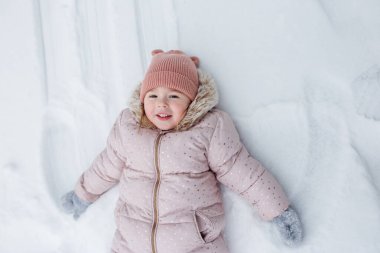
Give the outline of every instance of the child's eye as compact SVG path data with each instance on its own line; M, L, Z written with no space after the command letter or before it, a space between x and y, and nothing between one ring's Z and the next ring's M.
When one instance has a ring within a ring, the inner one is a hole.
M169 98L179 98L179 96L177 95L170 95Z
M152 98L157 98L157 96L153 94L151 94L147 97Z

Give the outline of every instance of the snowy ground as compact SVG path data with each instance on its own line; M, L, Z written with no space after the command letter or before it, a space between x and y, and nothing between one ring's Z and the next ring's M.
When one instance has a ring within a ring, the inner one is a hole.
M103 146L111 125L121 109L125 107L132 90L142 77L150 58L150 51L155 48L170 49L179 48L200 58L202 68L213 74L220 90L220 107L231 114L247 147L282 183L303 221L306 237L300 247L288 248L282 244L271 223L261 221L250 206L230 191L223 188L227 218L225 234L231 253L266 252L355 252L380 253L380 15L380 2L373 0L255 1L147 0L143 1L121 0L68 0L46 1L5 0L0 2L0 141L0 253L51 253L108 252L114 231L113 209L118 189L113 189L98 201L76 222L59 209L59 197L71 189L82 171L86 169Z

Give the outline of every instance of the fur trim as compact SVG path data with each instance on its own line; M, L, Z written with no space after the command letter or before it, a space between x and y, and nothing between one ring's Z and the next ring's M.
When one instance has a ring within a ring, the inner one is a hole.
M218 95L215 83L211 75L199 69L198 68L199 85L198 92L195 98L189 106L186 114L179 124L175 129L177 131L182 131L187 130L196 124L212 109L218 104ZM130 100L129 107L140 127L152 129L158 129L148 119L144 114L143 105L140 101L140 92L141 82L134 91Z

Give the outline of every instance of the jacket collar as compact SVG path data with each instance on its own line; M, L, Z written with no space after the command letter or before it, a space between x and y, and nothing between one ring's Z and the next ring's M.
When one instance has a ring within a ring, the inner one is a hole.
M177 131L183 131L187 130L198 123L208 112L218 104L218 95L216 87L214 80L211 75L199 69L198 70L199 82L200 82L197 95L188 108L185 116L174 130ZM140 101L140 92L141 82L134 91L130 100L129 107L135 118L135 119L142 128L157 129L147 118L143 113L143 105Z

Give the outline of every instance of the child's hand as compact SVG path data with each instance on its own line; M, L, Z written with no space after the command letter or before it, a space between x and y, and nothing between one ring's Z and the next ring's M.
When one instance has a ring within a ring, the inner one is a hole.
M84 213L87 208L91 203L80 199L79 198L75 193L74 191L71 191L62 196L61 200L61 204L63 208L66 213L73 213L73 215L74 219L78 219L82 213Z
M290 207L287 207L289 208L282 213L282 214L277 217L274 218L273 221L276 225L285 243L289 246L294 246L298 244L302 241L303 232L302 231L301 221L300 221L299 217L294 209Z

